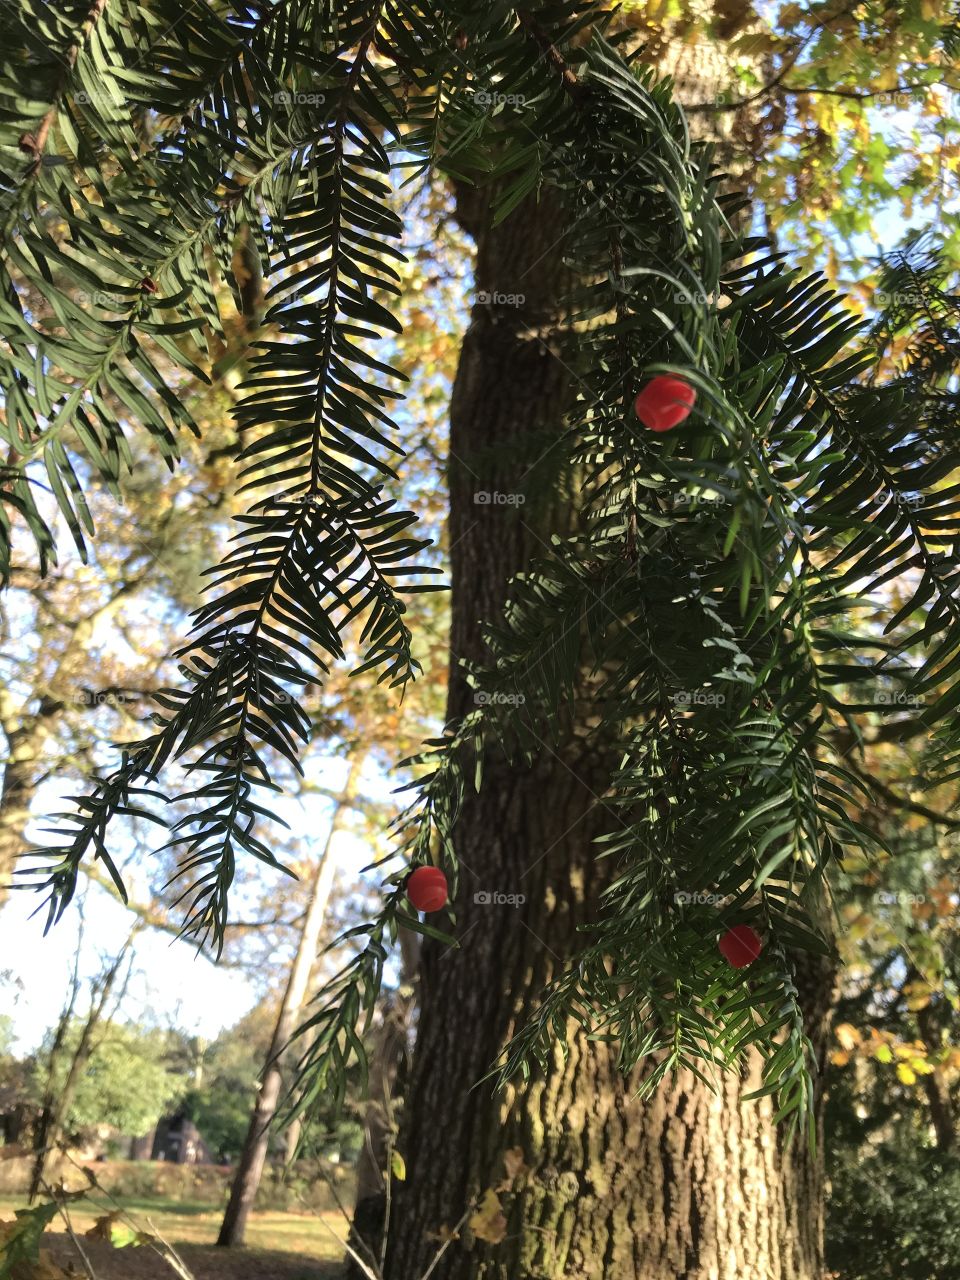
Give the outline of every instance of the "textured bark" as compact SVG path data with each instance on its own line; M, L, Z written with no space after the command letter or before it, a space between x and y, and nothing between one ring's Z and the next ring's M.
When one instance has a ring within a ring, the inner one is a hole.
M320 935L333 882L335 866L331 853L332 844L353 799L360 774L361 761L356 757L351 763L344 789L335 808L327 838L317 863L303 926L290 970L244 1144L232 1183L230 1196L217 1241L218 1246L238 1247L244 1244L246 1224L257 1195L267 1154L271 1128L279 1106L283 1084L283 1052L296 1029L298 1018L306 997L311 973L316 958Z
M545 746L537 764L527 772L487 759L482 794L468 797L454 837L464 876L456 907L460 950L448 951L427 940L423 950L418 1038L399 1147L408 1167L390 1218L386 1279L483 1280L822 1280L821 1171L816 1156L773 1126L770 1102L741 1101L758 1082L758 1063L749 1061L744 1078L724 1078L716 1095L687 1073L666 1081L647 1103L635 1100L636 1080L621 1079L613 1050L568 1028L569 1057L556 1050L550 1070L497 1095L483 1079L505 1044L536 1007L540 992L580 945L577 927L595 917L609 867L591 844L611 821L601 796L606 763L583 745L574 728L566 743ZM461 197L460 218L477 241L477 291L525 296L521 308L476 307L464 342L451 404L451 570L453 587L451 717L466 711L471 694L458 672L458 660L483 661L479 621L497 618L508 582L565 522L563 506L576 498L555 474L549 499L537 501L533 476L550 470L550 447L573 392L557 334L561 331L563 212L547 198L526 201L497 229L491 227L482 198ZM797 977L810 1000L810 1032L822 1056L832 980L828 969L815 965ZM438 1258L439 1244L488 1189L496 1189L506 1221L482 1240L467 1224ZM523 506L476 504L477 491L526 495ZM490 905L474 897L482 891L526 897L520 906ZM686 86L700 99L706 88Z

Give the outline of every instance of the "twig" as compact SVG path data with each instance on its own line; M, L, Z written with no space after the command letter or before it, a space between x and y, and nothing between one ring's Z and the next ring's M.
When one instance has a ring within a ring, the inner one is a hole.
M353 1219L344 1206L335 1186L321 1165L319 1171L321 1176L330 1191L337 1206L349 1227L352 1229ZM378 1267L377 1259L372 1250L361 1237L357 1236L357 1240L361 1244L368 1254L373 1267ZM312 1210L301 1194L298 1198L305 1209ZM329 1224L325 1224L334 1236L339 1239L329 1226ZM374 1280L380 1280L379 1275L374 1275ZM362 1264L366 1269L366 1264Z
M179 1255L173 1246L163 1235L152 1219L146 1217L145 1221L158 1245L152 1238L147 1245L163 1259L182 1280L196 1280L184 1261ZM101 1184L91 1169L78 1163L67 1151L63 1152L76 1168L85 1174L92 1186L111 1204L115 1206L121 1216L133 1229L143 1235L141 1223L137 1221L117 1198Z
M476 1202L471 1204L454 1227L446 1240L442 1243L430 1265L419 1280L427 1280L438 1264L443 1255L457 1237L460 1229L478 1206Z
M325 1220L321 1214L314 1212L320 1223L352 1258L361 1269L368 1280L382 1280L382 1274L380 1270L373 1270L371 1267L351 1245L348 1240L341 1239L331 1226ZM305 1207L309 1208L301 1195L300 1201ZM360 1237L356 1237L363 1245L367 1247Z
M154 1245L155 1250L181 1278L181 1280L196 1280L173 1246L163 1235L153 1220L147 1216L145 1220L152 1233L160 1243L162 1248L158 1249ZM132 1217L129 1217L131 1224L137 1225Z
M73 1228L65 1202L58 1197L52 1187L44 1181L40 1183L45 1192L56 1205L58 1212L63 1220L72 1243L90 1280L98 1280L91 1263Z
M536 43L547 60L559 73L565 90L570 97L581 104L589 94L589 89L576 75L567 63L560 51L538 24L531 13L524 9L516 8L514 12L521 27Z

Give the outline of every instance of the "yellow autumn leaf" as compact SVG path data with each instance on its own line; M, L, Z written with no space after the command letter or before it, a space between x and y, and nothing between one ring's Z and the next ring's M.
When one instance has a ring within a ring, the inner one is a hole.
M858 1029L850 1023L841 1023L835 1029L835 1035L842 1048L848 1052L853 1050L862 1041L862 1037Z
M875 1059L881 1063L888 1064L893 1061L893 1055L888 1044L879 1044L874 1053Z
M894 1047L894 1052L897 1058L906 1060L917 1056L919 1050L920 1054L925 1054L926 1046L921 1042L906 1042L898 1044Z
M897 1066L897 1075L900 1081L906 1085L911 1085L915 1084L917 1078L914 1072L906 1062L900 1062Z
M499 1199L493 1190L487 1190L484 1194L479 1207L471 1216L468 1221L469 1228L477 1238L491 1244L498 1244L506 1237L507 1221L502 1211Z
M406 1168L404 1159L400 1153L394 1150L391 1156L391 1172L393 1177L399 1181L404 1181L406 1177Z

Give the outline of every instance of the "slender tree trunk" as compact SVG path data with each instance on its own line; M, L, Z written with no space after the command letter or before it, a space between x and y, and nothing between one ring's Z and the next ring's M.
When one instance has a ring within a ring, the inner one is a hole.
M123 964L139 926L135 926L134 931L119 953L109 964L93 993L90 1010L84 1024L63 1083L57 1085L54 1078L55 1062L52 1054L50 1072L34 1139L35 1158L28 1195L30 1204L34 1201L42 1186L50 1153L60 1137L83 1072L95 1051L94 1034L103 1020L104 1011ZM62 1046L66 1026L62 1018L53 1052Z
M362 765L362 756L355 756L351 761L346 783L335 808L326 842L317 862L303 926L289 974L260 1085L217 1242L219 1246L234 1247L243 1246L247 1221L257 1194L266 1158L271 1126L279 1105L283 1081L281 1055L296 1028L299 1013L304 1003L336 869L330 847L354 798Z
M545 744L539 761L528 770L506 768L495 756L485 762L483 792L468 797L454 836L464 876L456 907L460 948L451 952L427 939L423 948L418 1038L399 1142L408 1177L397 1189L388 1235L386 1280L444 1280L822 1280L821 1172L817 1156L774 1126L769 1101L741 1101L758 1080L758 1063L750 1060L744 1078L724 1077L716 1095L688 1073L667 1079L646 1103L635 1100L636 1080L621 1079L612 1046L586 1040L575 1026L568 1027L569 1056L556 1049L549 1069L498 1094L482 1080L506 1043L533 1012L544 988L579 947L578 927L594 918L611 869L591 842L612 820L602 798L607 769L599 746L574 730L562 744ZM476 307L464 342L451 404L451 562L453 597L450 715L461 716L473 696L459 673L459 660L483 662L479 620L494 620L503 604L507 580L545 549L551 532L565 528L563 503L576 503L575 485L554 481L551 499L538 503L531 478L550 464L543 443L557 437L572 387L562 345L563 215L548 196L525 201L496 229L483 199L471 194L460 201L461 220L477 241L476 288L487 293L525 296L518 309ZM800 980L811 1011L809 1031L822 1057L832 981L828 970L814 965ZM504 1219L470 1225L464 1218L489 1190L496 1194ZM525 491L523 506L475 504L476 491ZM526 898L518 907L487 905L489 891ZM459 1224L457 1239L438 1258L438 1247Z
M393 1172L388 1168L395 1145L397 1127L394 1104L400 1071L408 1056L410 1028L416 1003L416 982L420 950L417 937L405 929L401 934L401 971L398 989L384 1005L371 1054L368 1084L368 1098L364 1120L364 1141L357 1160L355 1206L350 1239L353 1251L367 1261L381 1258L388 1187L392 1186ZM347 1263L347 1280L360 1280L364 1273L351 1255Z
M2 787L0 791L0 908L8 896L18 859L26 847L25 833L35 792L43 749L62 707L56 699L43 697L37 713L23 717L8 705L8 697L4 692L0 697L0 725L4 729L7 742L7 755L4 763Z
M938 1066L932 1073L921 1077L928 1104L938 1150L944 1153L952 1152L956 1148L957 1133L956 1116L948 1082L943 1069ZM919 1011L917 1020L920 1033L929 1051L935 1051L942 1042L939 1020L943 1013L932 1003Z

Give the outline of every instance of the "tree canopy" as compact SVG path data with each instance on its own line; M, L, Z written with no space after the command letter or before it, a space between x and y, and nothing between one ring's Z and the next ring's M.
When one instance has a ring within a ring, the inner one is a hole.
M134 430L171 466L195 425L186 389L210 377L210 335L225 333L227 297L243 309L240 243L267 285L263 326L238 395L238 479L248 501L178 656L180 682L158 694L153 724L66 814L30 877L58 919L73 896L83 861L97 858L121 884L110 840L113 818L133 815L164 824L187 885L184 931L220 946L239 859L280 867L268 830L279 777L297 768L310 723L301 698L359 643L355 675L401 692L419 671L409 597L430 588L436 564L392 482L403 466L392 407L403 383L391 356L404 257L397 188L432 178L496 187L498 221L535 193L567 209L568 323L548 336L572 371L578 392L550 454L544 483L579 499L511 589L505 616L485 618L489 660L470 673L476 705L418 758L414 800L400 823L382 908L304 1029L304 1108L341 1085L398 927L436 933L408 907L404 886L411 866L437 862L458 886L451 828L490 744L521 762L547 749L576 700L590 696L616 830L596 849L618 872L576 958L506 1056L508 1073L544 1058L569 1016L619 1043L623 1068L659 1050L649 1088L679 1065L708 1075L756 1045L783 1115L804 1111L812 1066L791 957L832 947L827 876L846 853L882 848L883 834L859 819L875 783L848 763L879 705L918 718L930 743L915 764L926 790L955 782L958 762L957 344L948 247L918 237L881 267L891 299L875 329L860 324L839 293L742 226L742 206L632 42L632 27L577 0L530 7L353 0L343 4L73 5L55 11L34 0L1 15L8 74L0 121L4 152L0 372L6 392L5 532L26 527L41 568L54 558L51 497L80 548L92 527L84 490L93 480L121 494ZM688 425L662 437L643 429L632 410L637 391L654 375L680 377L697 395ZM799 12L785 70L841 57L827 12ZM747 987L716 951L717 932L736 923L753 925L766 941ZM949 40L935 14L915 31L930 67ZM799 122L826 131L810 90L797 94ZM492 299L499 322L511 325L509 301ZM173 380L157 369L161 353L179 372ZM858 133L854 108L837 133Z

